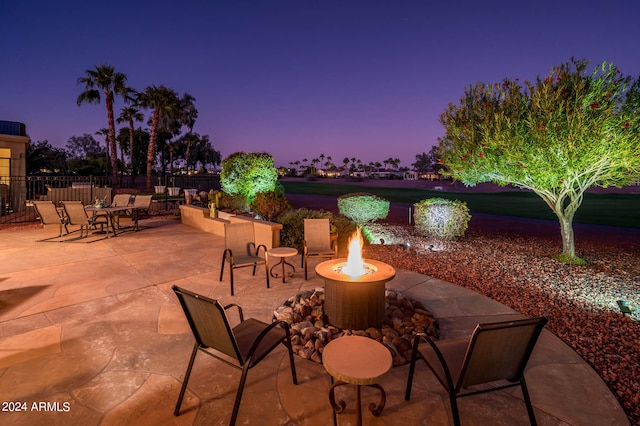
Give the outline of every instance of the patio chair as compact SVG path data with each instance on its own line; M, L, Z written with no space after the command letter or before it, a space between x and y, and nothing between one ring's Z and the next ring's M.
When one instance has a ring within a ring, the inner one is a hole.
M147 214L149 214L149 210L151 206L152 200L152 195L137 195L134 199L133 205L132 207L137 210L139 211L137 212L143 211Z
M118 207L127 206L131 204L131 194L115 194L113 198L111 205L114 207Z
M151 205L152 199L152 195L135 195L132 205L130 202L131 209L125 211L119 212L117 216L118 220L118 226L120 229L120 218L130 218L133 222L133 226L136 231L139 229L138 222L141 212L148 214Z
M469 341L465 340L443 341L434 342L427 336L416 336L413 342L413 349L405 396L405 400L409 400L418 353L448 393L452 412L454 425L459 426L460 421L457 403L458 398L494 391L516 386L521 387L531 425L537 425L524 377L525 368L539 336L547 320L543 318L528 319L482 324L476 326ZM494 384L489 388L485 387L479 390L469 390L468 387L490 383ZM505 384L500 384L500 381L509 381ZM421 344L421 339L427 342Z
M84 206L81 201L62 201L65 214L68 219L68 225L79 226L80 236L79 238L88 237L90 227L94 227L99 224L101 227L106 224L107 232L107 239L109 236L109 216L100 214L90 217L87 214Z
M336 240L331 238L330 225L329 219L304 219L304 235L302 259L302 265L304 268L305 281L308 279L308 257L332 258L337 256Z
M266 253L266 246L262 244L256 247L255 242L254 225L250 222L225 223L225 249L223 255L219 282L222 281L224 272L225 262L228 262L230 267L230 281L231 295L234 296L234 278L233 269L253 266L253 275L255 275L257 266L263 264L265 265L266 278L267 288L270 288L268 264ZM262 248L264 252L264 257L260 257L260 249Z
M270 324L252 318L244 320L242 308L234 303L223 307L219 302L178 287L174 285L172 288L176 294L182 307L196 341L187 368L177 403L174 410L174 415L178 417L196 355L200 351L242 371L229 424L234 425L236 421L248 371L255 366L280 344L285 346L288 352L293 383L297 385L297 378L288 323L281 321L275 321ZM237 307L240 323L232 328L225 312L232 307Z
M43 226L48 225L59 225L59 235L57 236L38 240L39 242L52 240L63 236L63 226L66 232L64 235L70 233L67 227L68 221L67 217L60 214L60 213L52 201L32 201L37 214Z

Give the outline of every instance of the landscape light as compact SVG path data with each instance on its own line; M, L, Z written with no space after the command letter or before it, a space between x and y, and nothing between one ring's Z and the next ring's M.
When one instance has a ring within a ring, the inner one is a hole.
M627 306L627 302L623 300L617 300L616 302L618 305L620 310L623 314L624 315L630 315L632 312L628 305Z

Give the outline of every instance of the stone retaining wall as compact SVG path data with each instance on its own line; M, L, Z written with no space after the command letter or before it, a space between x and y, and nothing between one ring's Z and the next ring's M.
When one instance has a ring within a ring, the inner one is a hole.
M237 215L228 217L230 219L212 218L209 217L210 211L206 208L186 204L179 206L181 215L181 220L183 224L223 237L224 237L224 224L241 221L248 221L254 223L254 228L256 241L256 245L264 244L268 250L269 249L280 246L280 232L282 228L282 224L265 221Z

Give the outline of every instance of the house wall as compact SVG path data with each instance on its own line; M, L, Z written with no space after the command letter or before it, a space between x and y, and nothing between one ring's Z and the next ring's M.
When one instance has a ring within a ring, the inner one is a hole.
M0 214L4 214L10 209L17 211L23 211L25 207L26 195L26 186L25 182L26 172L26 151L27 147L30 142L30 138L25 134L19 135L0 133L0 185L2 185L2 190L0 190ZM23 130L15 133L24 133L24 125L16 127ZM1 122L7 124L14 124L19 125L22 123L6 122ZM0 129L11 128L6 126L1 126ZM17 177L20 179L11 179Z

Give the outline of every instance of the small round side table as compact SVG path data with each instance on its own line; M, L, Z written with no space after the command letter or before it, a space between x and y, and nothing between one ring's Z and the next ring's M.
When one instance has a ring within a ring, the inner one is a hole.
M370 338L359 336L344 336L330 342L325 347L322 355L324 367L331 376L337 380L331 387L329 391L329 401L334 411L339 414L343 411L346 405L344 401L335 402L335 387L350 384L356 385L356 425L362 425L362 418L360 386L367 386L375 388L381 392L379 404L371 403L369 409L375 417L380 416L386 401L386 394L383 388L378 383L388 372L392 366L392 358L390 352L384 345Z
M294 256L298 254L298 250L294 248L284 247L276 247L278 248L273 248L267 251L268 258L274 257L280 259L279 263L271 267L270 272L271 276L277 278L278 274L273 272L275 268L281 265L282 271L282 281L284 284L286 275L285 272L285 265L291 266L292 270L290 277L291 277L295 271L294 265L284 260L288 257Z

